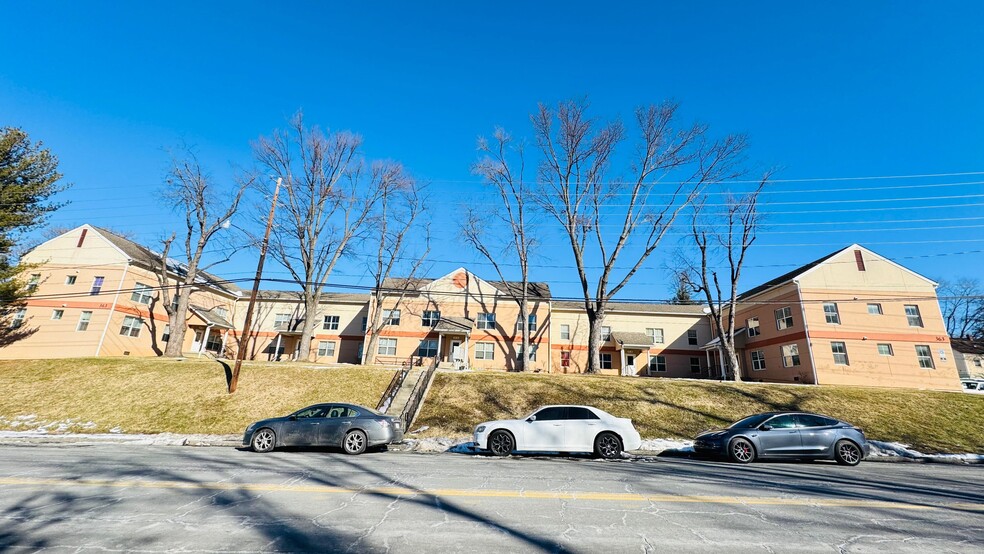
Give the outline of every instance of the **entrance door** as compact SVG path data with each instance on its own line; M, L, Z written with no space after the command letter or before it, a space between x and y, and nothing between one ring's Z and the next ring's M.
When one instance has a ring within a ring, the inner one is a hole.
M192 347L192 352L198 352L201 348L203 337L203 330L195 330L194 341Z
M635 375L636 371L634 363L635 357L634 355L626 355L626 367L624 368L623 375L630 376Z
M459 361L464 361L464 354L461 347L461 340L452 340L450 343L450 359L452 362Z

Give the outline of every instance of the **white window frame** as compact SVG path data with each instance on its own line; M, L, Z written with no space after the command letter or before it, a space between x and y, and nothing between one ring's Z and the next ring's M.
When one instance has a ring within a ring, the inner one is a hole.
M124 317L119 334L122 336L127 336L133 338L139 337L143 322L142 318L135 316L128 316L130 315Z
M611 326L601 326L601 340L605 342L611 340Z
M916 355L920 368L925 369L935 369L935 364L932 357L932 351L929 345L915 345ZM925 349L925 354L922 353L921 349Z
M751 366L754 371L761 371L767 369L765 357L764 350L756 350L751 352Z
M801 361L797 343L791 343L793 344L781 345L781 353L784 367L795 367L801 365Z
M437 339L422 339L418 347L416 354L421 357L435 357L438 355L437 348Z
M80 313L80 317L76 327L76 331L86 331L91 320L93 311L85 310Z
M647 328L646 332L652 340L653 344L664 344L665 340L665 336L664 329L660 328Z
M612 360L612 353L600 353L600 359L601 369L613 369Z
M68 275L66 276L65 285L71 286L69 285L75 285L77 281L77 276L75 275Z
M570 324L560 324L560 338L563 340L570 340Z
M528 332L535 332L537 324L536 318L536 314L528 314ZM521 315L518 315L515 327L516 332L522 332L522 319Z
M336 315L325 315L323 319L323 330L338 330L340 326L340 316Z
M830 343L834 364L839 365L850 366L849 359L846 343L841 341L833 341Z
M881 303L867 303L867 313L870 315L883 315L883 311ZM874 308L874 311L871 309Z
M59 320L63 319L64 313L64 309L53 309L51 319L54 320Z
M41 273L35 273L30 275L29 281L27 283L27 291L31 292L35 291L38 287L40 282L41 277Z
M334 357L336 350L336 345L335 341L329 341L323 340L319 341L317 355L319 357Z
M22 326L26 318L27 308L21 308L15 313L14 317L11 321L9 327L12 328L18 328Z
M105 282L105 276L94 276L92 286L91 286L89 295L92 296L99 295L103 286Z
M398 342L396 338L380 338L377 348L377 355L382 355L395 356L397 351L397 346Z
M692 329L687 331L687 335L688 345L699 345L699 336L697 330Z
M783 330L792 328L794 324L791 307L787 306L775 310L775 317L777 330Z
M561 350L561 367L570 367L571 363L571 359L572 351L568 350Z
M664 373L667 371L666 356L658 355L653 358L653 363L654 371L658 373Z
M882 356L894 356L894 350L892 344L888 343L878 343L877 346L878 354ZM882 352L883 348L881 347L886 347L887 352Z
M490 342L475 342L475 360L494 360L494 344Z
M691 373L699 373L703 370L700 363L701 357L690 357L690 369Z
M756 336L761 335L760 321L758 317L754 317L752 318L746 319L746 333L748 337L752 337Z
M480 313L477 317L476 328L486 330L495 329L495 313L486 312Z
M383 310L383 325L399 326L401 321L401 309L392 309L390 310Z
M168 342L170 338L170 328L169 324L165 324L165 326L162 333L162 342Z
M152 288L148 285L137 282L134 286L130 299L134 302L145 305L149 305L153 299Z
M292 314L288 313L281 313L275 314L274 323L274 330L290 330L290 325L292 317Z
M837 304L832 302L823 303L823 308L825 319L827 324L840 325L841 323Z
M425 327L431 327L436 326L440 319L440 311L436 310L426 310L422 312L421 319L421 325Z
M904 311L906 315L908 323L910 327L924 327L923 321L921 315L918 305L904 305ZM914 312L915 313L910 313L910 307Z
M530 361L536 361L536 355L538 348L538 344L531 344ZM522 360L523 352L523 348L521 344L517 347L517 361Z

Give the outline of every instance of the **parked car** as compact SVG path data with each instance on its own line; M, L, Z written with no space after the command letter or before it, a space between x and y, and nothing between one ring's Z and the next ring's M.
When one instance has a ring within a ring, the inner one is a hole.
M984 381L978 380L962 380L963 391L969 393L980 394L984 394Z
M725 429L708 431L698 434L693 445L698 454L722 455L737 463L746 463L762 458L834 459L841 465L856 466L869 452L869 447L862 430L848 423L824 415L795 412L769 412L750 416L734 423Z
M504 456L516 451L577 452L592 452L601 458L618 458L624 450L634 450L641 447L641 438L629 419L615 417L600 409L588 406L543 406L521 419L501 420L481 423L475 428L474 439L478 447L499 456Z
M400 442L403 438L402 421L398 418L384 415L363 406L339 403L325 403L309 406L286 416L262 420L249 425L244 433L243 445L251 447L254 451L264 453L280 447L293 446L321 446L340 447L346 454L360 454L370 447Z

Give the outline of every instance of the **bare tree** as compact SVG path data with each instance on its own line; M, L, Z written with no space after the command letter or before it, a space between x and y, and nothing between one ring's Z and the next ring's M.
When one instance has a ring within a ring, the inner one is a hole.
M940 301L941 310L945 321L948 335L954 338L984 338L984 290L977 279L961 278L954 282L942 279L938 281L937 293Z
M378 164L368 164L359 157L362 138L349 132L324 133L317 127L306 128L300 112L291 119L288 130L278 130L254 144L254 153L260 165L282 178L285 186L271 240L271 254L287 269L300 287L304 311L299 348L301 359L311 360L311 341L317 320L319 303L325 286L338 262L364 235L377 203L395 185L390 180L393 175Z
M395 164L380 165L379 170L392 173L383 180L388 183L389 191L381 196L377 213L373 219L374 230L367 241L376 243L376 257L370 271L374 280L372 311L368 317L367 329L369 336L367 347L363 350L363 362L373 356L376 351L379 336L386 324L383 317L383 302L385 298L395 299L387 309L398 310L425 262L430 248L427 228L421 229L420 220L425 210L426 202L416 181L403 173L402 167ZM398 267L410 267L404 273L405 279L400 287L395 290L385 288L384 284ZM424 236L423 244L424 251L409 256L409 241L421 230Z
M244 178L231 187L219 187L215 185L211 176L203 170L193 151L189 150L181 157L173 157L170 168L165 178L164 198L171 202L175 208L184 212L184 228L182 234L184 250L181 263L171 259L170 250L179 233L175 232L162 241L163 249L157 275L161 293L161 299L169 321L169 338L163 354L168 357L178 357L182 355L191 295L202 274L210 268L229 259L228 254L222 259L203 265L206 248L218 230L229 228L230 220L237 211L243 196L252 183L251 178Z
M691 234L699 256L699 264L687 263L679 274L696 294L702 294L709 307L711 317L719 342L719 352L722 358L726 357L735 381L741 381L740 365L734 340L735 326L735 315L738 297L738 285L747 253L756 240L761 218L757 209L758 197L772 175L768 171L762 178L754 191L744 194L726 195L723 210L712 213L705 212L707 195L694 204L691 222ZM718 264L727 269L727 275L723 278L719 275ZM723 292L722 287L726 287L727 293Z
M635 116L639 134L635 151L630 157L618 157L616 150L627 134L619 122L600 123L587 117L586 102L562 102L555 112L542 104L532 118L537 145L543 157L538 170L538 202L565 232L576 264L589 325L589 356L587 370L591 374L600 370L601 327L611 299L623 289L648 258L655 252L679 213L706 184L732 177L746 145L745 137L731 134L719 140L709 140L706 126L698 124L677 129L674 125L678 104L668 102L638 109ZM626 177L611 174L613 165L626 161ZM600 273L588 275L592 263L601 263ZM629 268L619 275L616 270L624 256L628 261L620 266Z
M514 145L511 136L504 129L496 128L491 146L485 137L479 139L478 150L484 154L483 158L473 165L472 172L482 177L494 190L501 202L498 209L477 211L468 207L461 231L466 242L478 250L490 263L503 283L507 282L501 261L505 259L517 261L519 267L521 284L518 292L508 287L509 294L519 307L522 346L519 370L526 371L530 366L529 283L529 258L536 241L528 226L531 216L530 210L535 204L530 186L525 180L525 158L523 144ZM490 216L504 224L508 230L507 236L495 236L488 233ZM510 153L515 154L515 172L509 162Z

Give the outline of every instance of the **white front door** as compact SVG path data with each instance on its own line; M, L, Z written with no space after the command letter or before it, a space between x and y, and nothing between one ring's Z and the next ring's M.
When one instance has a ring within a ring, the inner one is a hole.
M454 362L460 361L464 361L464 355L462 351L461 344L460 340L452 340L450 344L451 344L451 361Z
M203 331L199 330L195 330L194 341L192 347L192 352L196 352L200 351L202 343L203 337Z

